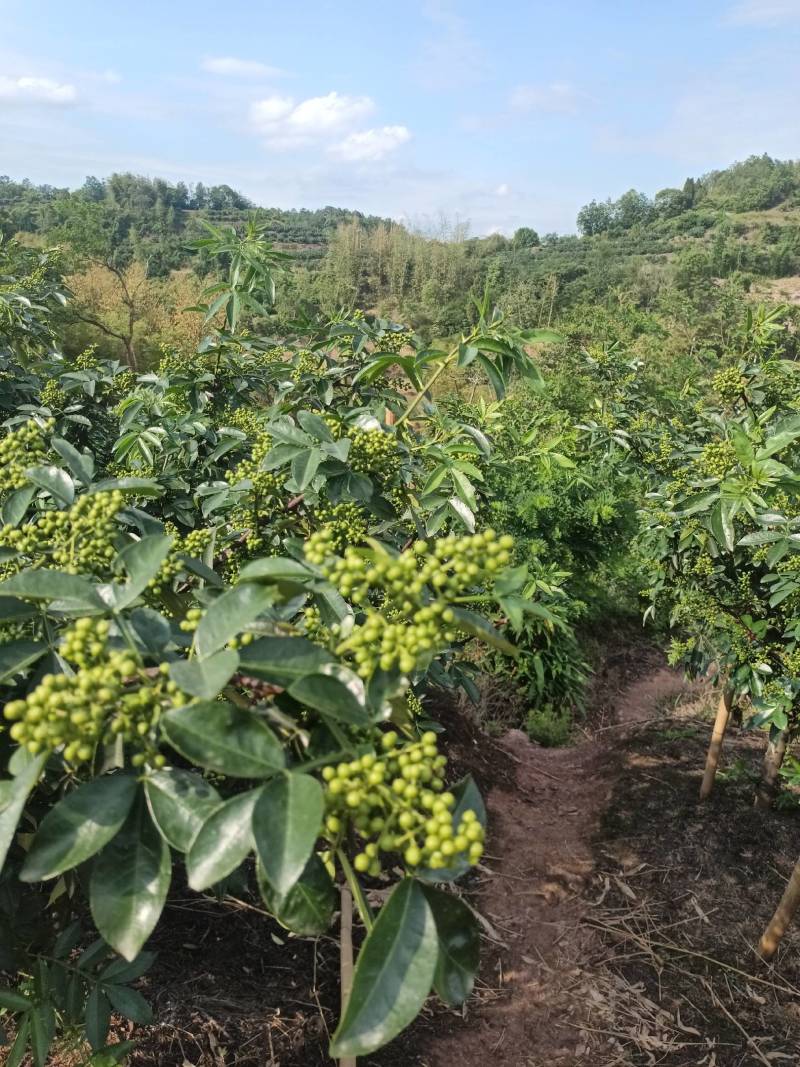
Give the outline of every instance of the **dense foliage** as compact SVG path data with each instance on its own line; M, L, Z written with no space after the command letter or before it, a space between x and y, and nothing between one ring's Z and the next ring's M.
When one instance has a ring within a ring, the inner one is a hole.
M469 421L434 410L425 398L429 384L455 363L480 366L501 392L511 373L540 382L522 338L484 307L475 329L450 351L430 350L392 323L355 316L290 342L241 334L238 313L257 292L265 313L276 263L260 231L210 236L231 263L229 279L210 292L205 318L226 314L197 353L165 352L156 370L141 376L88 350L71 359L56 348L48 323L50 258L6 248L7 319L2 337L3 413L0 550L0 668L5 728L0 732L3 968L20 975L16 987L0 992L0 1006L18 1015L10 1062L45 1062L54 1036L82 1020L91 1046L102 1050L112 1008L141 1023L149 1017L140 995L129 987L152 959L142 948L159 919L178 861L195 891L218 887L255 853L257 886L270 913L299 935L326 931L337 907L336 881L353 894L367 931L346 1012L331 1045L335 1055L363 1055L391 1038L414 1018L433 985L448 1004L468 995L477 963L477 926L468 908L436 888L464 875L483 853L484 807L472 780L452 784L424 705L431 687L474 689L470 639L513 652L492 621L522 620L538 606L525 563L513 567L514 537L481 524L493 451L488 437ZM376 918L357 879L392 880L398 864L406 871ZM85 945L89 918L102 938Z

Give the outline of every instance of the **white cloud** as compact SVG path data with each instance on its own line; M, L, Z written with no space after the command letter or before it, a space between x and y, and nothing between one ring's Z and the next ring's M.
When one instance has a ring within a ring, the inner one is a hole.
M351 133L341 142L331 148L331 154L348 161L378 161L392 153L411 138L411 134L407 127L400 125L393 125Z
M506 183L500 183L495 190L495 195L502 198L508 196L510 192L510 186Z
M275 95L254 102L250 109L250 121L257 132L264 136L270 147L281 150L323 143L350 130L375 110L375 103L368 97L350 97L333 91L324 96L308 98L298 102L291 97Z
M77 99L77 90L73 84L60 83L48 78L25 76L14 78L0 76L0 101L23 104L34 103L55 106L62 106L74 103Z
M557 114L575 114L581 99L581 93L569 82L554 82L547 85L520 85L511 93L510 102L512 108L521 112L535 112Z
M745 25L767 27L775 27L800 20L800 0L741 0L730 9L727 15L726 21L738 25Z
M206 57L201 64L201 68L206 72L222 76L241 78L274 78L283 76L284 72L278 68L267 65L257 61L228 56L221 57Z

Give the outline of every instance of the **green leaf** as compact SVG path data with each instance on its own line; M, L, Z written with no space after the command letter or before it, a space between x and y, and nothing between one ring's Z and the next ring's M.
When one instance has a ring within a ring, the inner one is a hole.
M397 885L378 916L360 951L347 1010L331 1042L330 1055L335 1058L365 1056L383 1046L411 1023L421 1009L430 991L438 958L438 940L434 918L421 886L408 877Z
M171 847L182 853L188 852L204 821L223 802L214 787L199 775L193 772L174 768L165 768L153 772L145 781L145 793L152 818L164 838Z
M158 497L164 494L165 488L155 480L133 477L126 477L122 478L110 478L95 483L89 488L89 493L108 492L117 490L131 494L138 497Z
M138 803L131 812L122 830L97 858L93 867L90 884L90 909L99 934L126 960L133 961L156 925L164 906L171 878L171 858L169 848L154 824L144 803Z
M251 711L214 701L193 704L169 711L161 720L162 731L170 744L187 759L204 767L232 777L245 778L268 778L286 765L283 750L278 739L265 723Z
M30 1010L34 1007L34 1002L25 996L7 988L0 988L0 1009L4 1009L15 1012L26 1012Z
M240 668L243 673L285 688L290 687L296 680L316 671L325 664L336 662L332 655L307 639L300 637L263 637L240 649Z
M277 592L274 588L248 582L236 586L219 596L209 607L200 622L195 635L195 646L200 656L205 657L216 651L237 635L275 601Z
M338 896L335 886L325 865L316 853L312 853L300 877L284 896L279 895L268 880L261 864L257 864L257 879L261 895L267 908L281 925L296 934L303 936L320 936L328 930L338 901Z
M168 554L173 541L172 537L165 535L148 535L126 546L117 556L114 562L115 570L124 569L129 574L129 581L122 585L116 584L112 585L114 608L119 610L129 605L146 589L151 580L155 578Z
M38 609L22 600L12 597L0 596L0 622L4 623L9 622L18 622L37 617L38 613Z
M297 416L297 420L300 425L305 431L318 440L326 442L333 442L334 439L328 426L320 416L310 411L300 411Z
M303 492L312 481L325 457L319 449L313 448L295 456L291 463L291 472L296 484L297 492Z
M201 891L218 882L236 870L253 848L252 815L264 787L231 797L207 817L196 836L189 851L186 862L189 885L194 890Z
M79 481L87 486L91 483L94 464L93 458L80 453L72 444L62 438L55 437L51 438L51 446L66 462L73 476Z
M496 628L482 616L462 608L455 607L454 611L456 616L458 629L479 639L511 656L518 657L518 651L515 646L508 642Z
M435 920L439 945L439 953L434 979L434 987L442 1000L450 1006L456 1006L464 1002L471 993L480 960L480 931L476 920L470 908L452 894L426 885L424 891Z
M5 1067L20 1067L25 1056L30 1036L31 1027L30 1018L26 1016L19 1026L16 1038L5 1063Z
M252 827L256 850L269 883L280 897L285 897L301 875L313 850L320 831L324 810L323 791L318 781L309 775L295 772L276 777L264 787L253 812Z
M50 493L57 501L68 507L73 503L75 496L75 489L73 481L66 472L55 466L49 465L43 465L28 469L26 473L27 478L37 487Z
M65 796L44 817L20 873L21 881L30 882L53 878L83 862L98 852L118 834L128 815L138 787L135 777L125 774L111 774L86 782Z
M39 601L67 600L82 603L93 609L103 608L105 606L90 582L82 577L55 570L35 569L27 569L0 582L0 594L15 596L30 600Z
M366 725L370 719L365 703L363 682L354 674L342 668L340 672L341 676L319 672L308 674L294 682L288 689L289 694L299 702L337 720L357 725Z
M0 683L6 682L24 671L47 651L47 645L42 642L19 639L0 646Z
M149 1025L153 1020L153 1015L151 1007L139 992L129 987L106 983L103 988L108 999L115 1010L135 1023L141 1025Z
M239 581L261 581L277 584L282 593L292 593L302 590L317 578L312 570L304 564L292 559L277 557L269 557L257 560L246 565L239 574Z
M35 1067L46 1067L48 1056L55 1032L55 1014L52 1005L48 1002L41 1002L29 1013L32 1058Z
M35 494L35 486L25 486L11 493L3 504L0 513L4 525L13 527L17 526L25 514Z
M204 659L182 660L171 662L169 670L170 676L183 691L194 697L207 700L213 699L225 686L239 666L239 656L234 649L223 649Z
M92 989L87 1000L84 1019L85 1024L86 1036L93 1050L101 1049L105 1044L109 1029L111 1010L111 1006L103 991L99 985L95 985Z

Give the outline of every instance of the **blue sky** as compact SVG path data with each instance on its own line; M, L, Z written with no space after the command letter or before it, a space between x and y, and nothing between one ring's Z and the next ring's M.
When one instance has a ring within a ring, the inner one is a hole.
M441 216L470 220L473 234L532 225L541 232L570 231L581 204L635 187L651 192L756 152L800 158L800 0L606 0L547 3L530 0L410 0L406 3L245 0L138 0L132 4L105 0L0 0L0 173L63 185L121 170L192 182L227 182L262 204L289 207L338 205L430 225Z

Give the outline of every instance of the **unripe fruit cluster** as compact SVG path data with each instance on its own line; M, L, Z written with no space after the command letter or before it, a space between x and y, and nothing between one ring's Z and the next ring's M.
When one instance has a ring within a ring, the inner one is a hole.
M394 436L379 429L355 429L346 434L352 440L347 463L354 472L372 474L383 479L388 479L399 469L400 463L396 440Z
M61 640L61 656L81 669L96 665L106 656L110 624L108 620L87 617L78 619L63 634Z
M700 455L698 462L701 469L706 476L721 479L732 467L736 466L738 462L734 445L729 440L724 440L707 444Z
M340 645L336 652L352 656L359 675L368 679L377 669L390 670L396 666L406 674L430 662L430 658L457 637L457 619L449 601L476 587L492 581L497 572L510 562L514 539L508 535L499 537L490 529L481 533L460 538L450 535L432 543L418 542L395 558L385 553L361 553L351 548L341 557L322 559L324 544L312 537L306 548L307 558L319 566L325 576L354 604L366 606L366 618Z
M398 353L405 347L411 344L413 337L413 332L409 330L401 330L397 331L387 331L376 341L379 352Z
M187 556L201 561L205 551L212 539L214 531L210 529L199 528L191 531L182 539L177 537L177 530L171 524L167 524L167 533L174 533L176 537L167 557L163 562L158 573L148 585L151 590L157 592L171 585L175 578L186 570L186 565L183 557Z
M292 373L293 380L298 381L305 375L317 375L321 373L322 369L322 359L320 355L307 349L301 349L296 354L293 361L294 367Z
M57 379L48 379L41 390L39 397L39 403L52 411L59 412L66 406L68 400L67 395L60 385Z
M26 482L26 470L41 463L47 455L45 436L53 430L55 423L51 418L41 426L32 419L0 439L0 493L22 487Z
M332 555L360 542L366 533L368 527L364 514L359 506L353 503L341 503L331 506L325 506L317 509L314 518L319 525L306 541L305 554L310 563L320 564Z
M453 812L456 803L454 795L444 791L444 773L447 761L438 751L436 734L429 730L418 742L398 747L398 733L391 731L381 737L380 753L368 753L350 762L324 768L322 775L326 785L326 806L325 833L335 843L346 840L351 829L365 842L354 860L355 870L375 876L381 873L381 854L400 853L409 868L445 869L460 861L476 864L483 854L484 831L474 811L468 809L456 819Z
M112 651L95 665L81 668L76 675L45 675L37 687L24 699L9 702L4 709L4 717L11 722L10 736L32 754L63 748L64 759L75 764L91 761L98 743L118 736L144 750L133 754L132 763L140 766L147 757L144 751L150 751L152 760L157 766L165 761L154 750L153 736L161 711L162 702L168 694L173 705L187 702L173 682L165 681L164 674L133 689L136 682L142 682L136 661L126 652ZM73 646L81 643L77 629L70 639ZM86 651L84 647L76 653L83 659ZM89 655L95 651L89 643Z
M76 370L91 370L98 369L100 365L100 360L96 353L96 345L90 345L85 349L74 359L73 364Z
M731 404L741 397L747 385L747 380L738 367L732 366L717 372L712 379L712 386L724 403Z
M0 530L0 546L11 548L28 557L36 558L49 557L51 567L75 574L108 571L117 551L114 543L118 530L116 518L124 506L124 494L119 490L82 495L68 510L54 510L41 513L32 524L15 528L6 527Z

